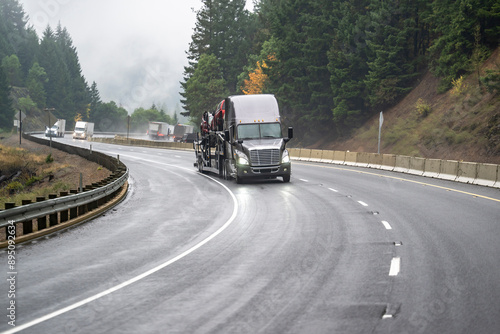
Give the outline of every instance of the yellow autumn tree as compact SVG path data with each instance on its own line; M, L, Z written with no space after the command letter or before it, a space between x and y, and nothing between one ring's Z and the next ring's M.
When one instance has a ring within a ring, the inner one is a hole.
M82 121L82 115L79 113L78 112L74 119L75 123L79 121Z
M266 75L263 70L269 68L266 62L264 61L257 61L255 70L249 73L249 79L244 81L244 86L240 87L242 91L245 95L254 94L259 94L263 92L266 82L268 79L267 73ZM269 61L274 61L276 57L273 55L269 55L268 58Z

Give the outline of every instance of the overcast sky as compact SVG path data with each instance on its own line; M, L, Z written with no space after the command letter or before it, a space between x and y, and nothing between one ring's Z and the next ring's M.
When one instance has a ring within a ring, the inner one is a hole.
M81 67L89 86L95 81L103 102L114 101L125 108L131 113L137 107L149 108L154 102L157 106L163 107L170 113L181 108L179 91L184 67L187 63L186 54L197 16L193 11L201 8L201 0L38 0L19 0L29 18L29 24L34 25L40 38L48 24L55 30L59 22L67 29L77 50Z

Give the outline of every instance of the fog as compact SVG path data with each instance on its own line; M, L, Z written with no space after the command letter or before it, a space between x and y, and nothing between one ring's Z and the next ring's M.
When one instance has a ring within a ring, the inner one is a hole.
M187 64L186 52L190 42L197 15L192 11L201 8L201 0L149 0L141 1L119 0L19 0L29 18L29 24L33 25L40 38L48 24L55 30L59 23L67 29L77 50L82 71L89 85L95 80L103 102L115 101L119 105L131 112L138 107L148 108L154 103L171 114L176 110L181 111L180 94L180 82L184 68Z

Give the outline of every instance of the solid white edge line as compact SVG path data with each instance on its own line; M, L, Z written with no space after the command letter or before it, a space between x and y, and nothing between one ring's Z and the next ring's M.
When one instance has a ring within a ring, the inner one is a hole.
M130 285L174 263L195 251L213 239L225 230L236 218L238 211L238 203L235 195L229 188L217 180L207 175L201 174L222 186L231 196L233 200L233 213L227 222L211 235L199 243L179 255L164 263L118 285L95 295L61 309L48 314L44 316L4 332L5 334L16 333L23 330L53 318L77 308L114 292ZM193 170L182 167L180 168L192 171ZM166 164L155 162L158 164L169 165ZM173 166L178 168L178 166Z
M396 257L391 260L391 264L389 274L389 276L396 276L399 274L400 270L400 257Z
M391 230L392 228L390 224L386 221L381 221L381 222L387 230Z

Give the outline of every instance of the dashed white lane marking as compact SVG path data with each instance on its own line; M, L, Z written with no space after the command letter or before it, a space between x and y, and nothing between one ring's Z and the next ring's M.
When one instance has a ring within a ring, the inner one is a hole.
M331 188L327 188L330 190L334 192L338 192L338 190Z
M85 305L93 301L117 291L145 278L191 254L203 246L223 232L227 227L233 223L238 213L238 202L236 197L232 191L226 186L217 180L207 175L201 174L202 175L222 186L230 195L233 201L233 211L231 217L216 231L205 239L200 242L189 249L169 260L147 271L124 282L95 295L41 317L2 333L3 334L12 333L16 333L48 320ZM193 170L191 169L176 166L145 159L138 159L162 165L174 167L193 172ZM130 156L129 157L137 159L136 157Z
M391 230L392 228L390 224L386 221L383 221L381 222L387 230Z
M369 205L367 204L366 203L362 201L359 201L357 202L363 206L367 207Z
M396 276L399 274L400 270L400 257L396 257L392 259L389 274L389 276Z
M310 182L308 180L304 179L299 179L304 182Z

